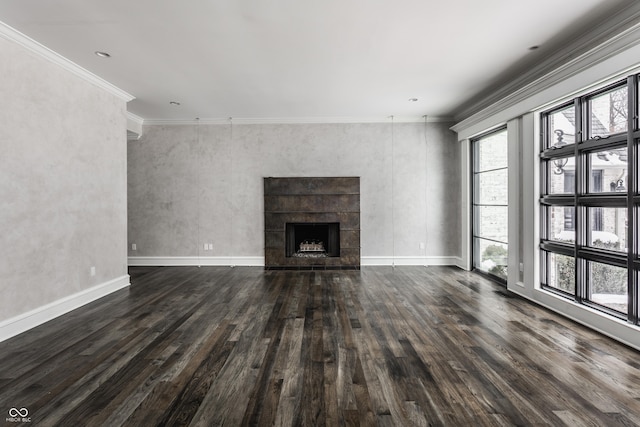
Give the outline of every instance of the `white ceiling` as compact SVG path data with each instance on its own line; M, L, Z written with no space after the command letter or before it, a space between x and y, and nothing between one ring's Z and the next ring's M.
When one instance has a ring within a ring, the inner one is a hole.
M164 120L234 118L272 119L405 117L453 117L464 103L497 82L498 77L526 63L540 61L563 41L633 0L305 0L0 0L0 20L137 98L127 106L130 112L145 119ZM95 50L108 52L112 57L105 60L94 55ZM170 100L181 102L180 106L169 105ZM530 52L535 44L541 48Z

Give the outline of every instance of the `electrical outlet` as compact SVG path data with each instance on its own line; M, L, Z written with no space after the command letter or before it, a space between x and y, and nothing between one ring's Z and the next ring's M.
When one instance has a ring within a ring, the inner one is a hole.
M90 274L92 277L95 276L96 272L96 270L95 266L92 266L90 269Z
M419 244L419 248L421 249L425 249L425 244L424 242L420 242Z
M131 249L134 251L138 250L137 249L137 245L134 243L131 244Z

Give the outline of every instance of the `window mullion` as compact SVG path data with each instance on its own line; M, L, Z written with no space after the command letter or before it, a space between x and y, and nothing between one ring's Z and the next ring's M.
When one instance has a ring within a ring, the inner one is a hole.
M635 324L639 323L638 292L638 271L635 267L634 259L638 256L638 243L637 239L638 225L637 211L634 198L638 191L638 163L637 159L638 149L637 143L634 137L635 132L638 127L638 76L630 76L627 80L627 98L628 102L627 127L627 157L628 161L627 180L627 216L628 220L627 237L627 246L628 300L628 321Z
M575 269L575 297L578 302L584 301L587 296L587 275L586 262L578 256L578 249L586 245L587 236L585 232L586 228L586 209L579 204L579 196L586 193L588 180L585 171L589 169L586 163L587 156L581 153L581 144L586 137L589 124L588 113L588 103L582 98L577 98L574 103L576 122L576 142L574 146L575 170L574 200L575 212L575 221L574 225L575 235L574 251Z

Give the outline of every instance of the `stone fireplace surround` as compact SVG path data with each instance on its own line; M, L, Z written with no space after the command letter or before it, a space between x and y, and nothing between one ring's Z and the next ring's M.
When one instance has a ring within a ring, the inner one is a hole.
M265 235L265 269L360 269L360 177L302 177L284 178L270 177L264 179ZM305 258L286 256L286 240L285 233L287 225L294 223L339 223L339 255L320 258Z

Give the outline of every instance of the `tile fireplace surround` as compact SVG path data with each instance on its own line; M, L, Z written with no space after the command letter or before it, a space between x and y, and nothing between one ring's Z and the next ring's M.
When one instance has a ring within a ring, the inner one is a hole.
M277 178L264 178L265 234L265 269L360 269L360 177L319 177ZM307 224L317 224L339 223L339 256L315 257L304 257L286 256L286 232L287 224Z

